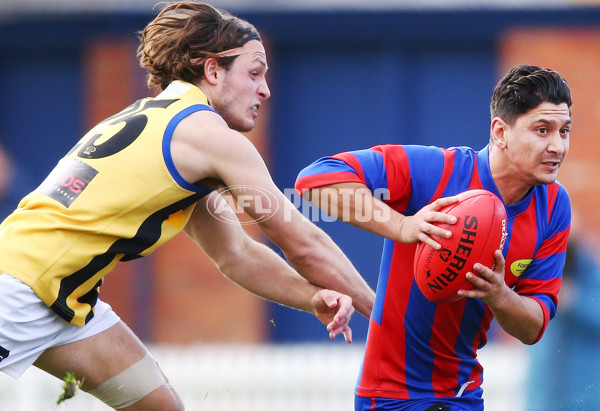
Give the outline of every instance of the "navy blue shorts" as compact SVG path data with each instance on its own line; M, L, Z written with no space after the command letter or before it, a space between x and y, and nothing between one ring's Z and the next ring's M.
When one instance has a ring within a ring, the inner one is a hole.
M433 398L424 399L406 400L384 398L360 397L355 395L355 411L484 411L484 405L482 397L483 390L480 386L472 391L464 393L461 397Z

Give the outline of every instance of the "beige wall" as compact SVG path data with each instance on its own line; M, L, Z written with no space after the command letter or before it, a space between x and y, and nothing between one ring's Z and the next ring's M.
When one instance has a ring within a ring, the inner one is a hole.
M561 73L570 85L573 99L572 127L569 155L559 174L559 181L567 188L573 205L574 217L573 229L597 241L600 230L600 215L597 210L600 206L600 146L599 142L600 110L600 30L586 30L574 31L543 29L515 29L502 36L499 46L500 72L504 73L515 64L533 64L555 69Z

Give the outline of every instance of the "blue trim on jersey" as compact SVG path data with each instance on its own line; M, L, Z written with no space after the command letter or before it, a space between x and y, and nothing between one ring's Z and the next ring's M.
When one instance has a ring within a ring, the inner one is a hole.
M171 175L180 186L188 190L206 195L214 190L197 186L185 180L180 174L176 168L173 161L170 148L174 130L179 123L185 118L194 112L207 110L217 113L214 109L209 106L202 104L197 104L186 108L178 113L171 119L166 128L164 133L162 145L163 156L168 169Z

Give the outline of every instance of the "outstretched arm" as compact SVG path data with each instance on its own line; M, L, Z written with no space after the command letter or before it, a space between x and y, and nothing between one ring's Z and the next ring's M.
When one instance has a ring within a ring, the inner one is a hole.
M173 136L172 153L177 169L186 180L192 182L215 180L227 186L245 212L253 218L268 238L281 248L288 260L300 275L315 285L349 295L352 299L355 308L362 314L369 318L373 306L374 292L360 275L350 261L328 235L301 215L273 182L266 166L259 153L246 137L228 128L224 121L214 113L200 112L191 115L179 124Z
M335 291L322 289L310 283L298 274L278 255L268 247L254 240L244 232L235 215L224 199L215 192L198 203L191 218L184 230L207 254L215 263L223 274L241 286L263 298L291 307L314 313L320 321L326 325L331 339L342 333L347 342L352 342L352 334L348 323L354 311L351 298ZM214 217L216 209L223 220Z

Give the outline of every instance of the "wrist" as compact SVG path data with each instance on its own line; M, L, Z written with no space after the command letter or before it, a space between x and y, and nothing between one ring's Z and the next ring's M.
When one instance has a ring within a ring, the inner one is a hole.
M499 312L503 312L507 311L510 307L514 307L517 302L516 300L520 296L510 288L504 283L500 290L492 296L487 299L489 301L484 301L490 308L494 313Z

